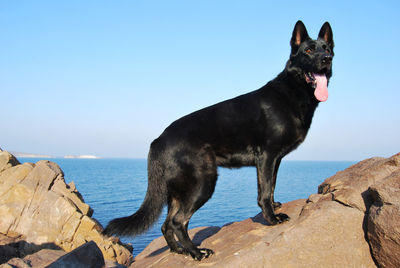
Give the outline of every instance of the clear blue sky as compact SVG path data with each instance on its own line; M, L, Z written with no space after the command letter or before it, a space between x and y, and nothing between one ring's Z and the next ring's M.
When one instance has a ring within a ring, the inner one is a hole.
M300 19L304 22L311 37L315 39L322 24L329 20L333 29L336 48L328 102L319 105L306 141L285 159L308 160L359 160L374 156L389 156L400 151L400 76L399 72L400 56L399 50L400 38L400 1L279 1L19 1L5 0L0 2L0 147L10 151L37 153L61 156L68 154L93 154L105 157L146 157L150 143L174 120L193 111L259 88L282 71L289 56L289 41L295 22Z

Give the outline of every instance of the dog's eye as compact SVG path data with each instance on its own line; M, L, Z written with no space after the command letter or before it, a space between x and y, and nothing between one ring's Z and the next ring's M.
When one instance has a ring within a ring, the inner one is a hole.
M327 45L323 45L322 47L325 51L326 53L330 54L331 52L331 51L328 47Z
M308 54L312 53L313 51L313 49L311 48L306 48L305 52Z

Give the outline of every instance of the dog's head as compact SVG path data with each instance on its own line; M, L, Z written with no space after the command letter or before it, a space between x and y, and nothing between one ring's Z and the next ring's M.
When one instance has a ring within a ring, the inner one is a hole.
M325 101L328 97L327 85L332 74L332 59L334 55L333 48L334 48L333 35L329 22L325 22L321 28L318 37L318 39L314 40L309 37L305 26L300 20L295 25L290 43L291 45L291 54L285 70L294 75L299 79L303 80L313 88L315 97L320 101Z

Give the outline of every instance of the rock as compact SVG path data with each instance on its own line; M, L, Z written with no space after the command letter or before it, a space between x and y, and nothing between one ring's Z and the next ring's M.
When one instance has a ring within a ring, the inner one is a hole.
M33 254L28 255L22 259L24 260L24 261L33 267L45 267L51 264L61 257L65 255L67 253L62 250L43 249Z
M202 241L200 247L212 248L216 254L200 262L195 261L188 257L170 253L163 238L159 238L151 243L144 251L135 258L135 263L130 267L169 267L173 266L178 267L314 267L334 266L339 267L376 267L370 255L368 244L364 239L364 233L361 227L356 225L363 221L363 215L360 211L346 207L335 202L321 200L317 203L307 202L303 199L283 204L280 212L288 214L291 218L289 222L275 226L267 226L260 213L256 217L222 227L217 233ZM191 237L195 236L204 229L198 228L190 231ZM342 228L345 224L353 226L352 228Z
M63 173L57 164L49 161L40 161L35 164L27 163L22 164L6 151L0 151L0 233L10 236L24 235L24 254L31 254L45 248L50 249L60 249L69 252L89 241L94 241L100 249L105 259L117 262L124 265L129 265L132 261L131 247L120 242L118 238L109 238L101 234L103 227L94 219L90 217L94 211L87 205L73 183L66 185Z
M61 268L65 267L84 268L98 268L104 267L105 263L102 253L98 247L95 242L91 241L91 242L86 243L67 254L61 257L57 261L46 267L51 268Z
M5 264L0 265L0 268L6 268L16 267L20 268L33 267L49 267L53 268L70 267L85 267L104 267L105 263L102 253L96 244L92 241L79 247L68 253L61 250L56 250L44 249L37 252L33 254L29 255L22 259L17 257L11 259ZM108 265L106 267L113 267Z
M6 242L0 241L0 264L4 263L11 259L11 258L18 257L19 255L19 253L16 247L13 246Z
M381 267L400 267L400 171L397 171L388 176L381 182L370 187L369 191L372 197L373 204L370 208L368 216L368 237L373 255Z
M19 162L14 156L7 152L1 150L1 147L0 149L0 172L1 172L13 166L20 164Z
M398 197L399 191L400 153L390 158L372 158L361 162L325 180L319 187L318 194L313 194L306 200L297 200L284 204L278 212L290 215L290 221L270 227L262 217L261 213L254 217L243 221L230 224L222 227L197 228L189 231L190 237L202 247L214 249L215 254L200 262L194 261L191 257L170 253L163 237L158 238L149 244L130 267L320 267L374 267L378 265L384 267L399 267L399 253L400 215ZM371 248L374 256L371 255Z
M318 193L322 194L326 194L330 193L332 195L332 199L345 205L356 208L364 212L366 212L371 204L371 200L367 198L367 191L369 186L383 180L395 171L399 169L400 161L400 153L389 158L373 158L362 161L359 163L354 165L343 171L338 172L337 174L325 180L318 188Z
M0 265L0 268L28 268L33 267L27 263L23 260L19 258L13 258L6 264L4 264Z
M291 218L289 222L269 227L260 214L245 221L228 224L222 227L201 227L188 231L191 237L199 246L213 249L215 254L201 262L193 261L191 257L170 253L163 237L157 238L138 256L130 267L322 267L400 267L400 153L389 158L373 158L365 160L325 180L318 188L318 194L313 194L306 200L296 200L282 205L279 212L288 214ZM130 264L132 260L131 247L121 243L117 237L106 238L101 234L102 226L91 217L93 211L84 201L73 183L65 184L64 175L57 165L48 161L40 161L35 164L21 164L10 154L0 150L0 232L8 236L0 236L0 267L59 267L73 262L73 266L82 265L86 257L97 256L98 266L119 267ZM73 252L69 256L65 254L83 245L83 250L91 249L90 253L80 255ZM89 267L88 262L81 267Z
M51 245L36 245L25 242L25 236L8 237L4 235L0 234L0 264L7 263L8 265L12 265L16 266L16 260L21 258L20 265L24 263L33 267L44 267L50 264L63 255L67 253L60 249L42 249L47 247L51 247Z

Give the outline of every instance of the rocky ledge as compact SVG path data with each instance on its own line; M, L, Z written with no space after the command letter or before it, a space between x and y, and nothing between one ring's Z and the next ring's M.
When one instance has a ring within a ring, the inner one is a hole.
M195 261L188 257L171 253L162 237L156 239L141 253L137 256L131 267L294 267L400 267L400 153L389 158L371 158L354 165L325 180L318 188L318 193L311 195L308 199L298 200L283 204L280 212L288 214L291 218L287 223L269 227L260 214L244 221L228 224L222 227L209 227L197 228L190 231L191 238L202 247L214 249L215 255L200 262Z
M201 247L212 248L216 254L200 262L193 260L189 257L170 253L163 237L157 238L132 262L131 246L122 244L117 237L108 238L101 235L102 226L90 217L92 212L72 183L65 185L63 173L56 164L48 161L40 161L35 164L20 164L17 159L8 153L0 150L0 267L124 267L307 267L400 267L400 154L387 158L371 158L354 165L325 180L318 188L318 193L312 195L307 199L296 200L283 205L279 212L286 213L291 217L290 221L270 227L263 219L261 214L243 221L228 224L222 227L203 227L190 230L191 238Z
M93 211L83 200L82 195L77 191L73 182L66 184L64 178L64 174L57 164L49 161L40 161L35 164L29 163L20 164L16 157L0 149L0 267L43 267L49 265L49 267L101 267L105 265L109 267L121 265L127 266L131 264L133 259L131 246L121 243L117 237L109 238L102 235L102 227L95 219L91 218Z

